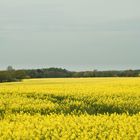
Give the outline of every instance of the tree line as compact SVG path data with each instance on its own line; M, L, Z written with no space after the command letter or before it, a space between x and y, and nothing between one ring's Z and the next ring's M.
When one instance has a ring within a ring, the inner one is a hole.
M17 70L13 69L12 67L8 67L7 70L3 71L0 71L0 82L6 82L21 81L22 79L33 78L58 78L73 77L77 78L82 77L136 77L140 76L140 70L123 70L105 71L100 71L96 70L90 71L78 71L80 72L73 71L69 71L65 69L59 68L51 68L35 69Z

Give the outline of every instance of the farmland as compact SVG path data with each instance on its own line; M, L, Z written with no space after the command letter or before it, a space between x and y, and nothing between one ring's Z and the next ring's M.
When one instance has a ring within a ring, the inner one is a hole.
M117 139L115 140L121 139L123 140L140 139L140 78L58 78L50 79L35 79L23 80L23 82L3 83L0 84L0 139L55 139L53 140L62 139L69 139L73 140L78 139Z

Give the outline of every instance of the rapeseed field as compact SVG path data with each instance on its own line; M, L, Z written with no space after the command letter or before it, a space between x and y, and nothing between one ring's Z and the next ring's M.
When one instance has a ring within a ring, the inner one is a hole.
M23 82L5 83L0 83L0 139L3 140L45 140L45 139L50 140L96 140L113 140L140 140L140 78L57 78L59 79L53 78L55 79L35 79L23 80Z

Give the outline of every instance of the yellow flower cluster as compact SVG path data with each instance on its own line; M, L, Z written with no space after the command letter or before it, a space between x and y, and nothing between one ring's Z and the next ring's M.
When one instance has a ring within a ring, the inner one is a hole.
M23 82L11 83L4 83L0 84L0 139L4 140L9 139L21 139L25 140L30 139L37 139L35 140L44 139L58 140L60 139L69 140L82 139L80 140L99 139L103 140L107 139L124 140L140 139L140 78L61 78L59 79L40 79L24 80Z

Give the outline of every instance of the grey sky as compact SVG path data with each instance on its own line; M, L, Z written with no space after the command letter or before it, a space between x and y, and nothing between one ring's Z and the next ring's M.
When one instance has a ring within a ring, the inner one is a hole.
M19 0L5 0L0 2L0 70L8 66L6 65L11 65L17 68L28 68L49 67L54 66L67 68L71 70L111 69L117 69L140 68L140 4L140 0L68 0Z

